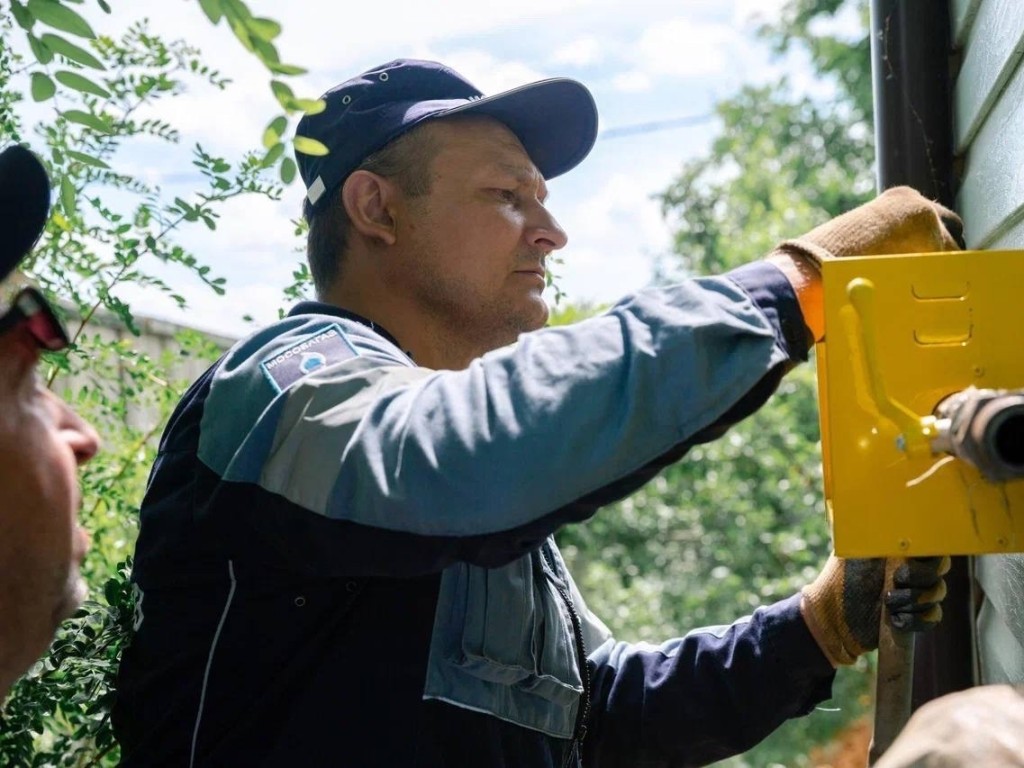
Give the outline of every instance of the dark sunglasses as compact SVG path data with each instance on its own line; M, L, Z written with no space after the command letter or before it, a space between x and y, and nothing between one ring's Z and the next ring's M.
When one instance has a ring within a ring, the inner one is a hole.
M6 312L0 316L0 335L23 325L31 333L40 348L52 351L64 350L70 343L65 329L49 303L39 290L32 287L25 287L18 291Z

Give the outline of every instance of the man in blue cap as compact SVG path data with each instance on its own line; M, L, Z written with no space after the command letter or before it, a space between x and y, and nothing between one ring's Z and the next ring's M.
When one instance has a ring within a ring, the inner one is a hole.
M39 382L37 371L41 350L58 351L68 345L67 334L44 297L35 288L14 286L7 279L41 234L49 211L49 181L41 162L26 148L14 144L0 153L0 490L0 702L14 682L48 647L59 622L75 612L86 591L78 570L89 543L77 520L80 497L75 469L96 453L99 441L94 430Z
M576 166L594 145L597 121L593 99L580 83L554 78L486 98L457 73L437 63L402 60L374 68L326 93L326 110L302 120L297 132L326 144L328 155L298 157L307 190L308 256L319 300L298 304L287 317L239 342L192 387L170 420L144 503L134 573L141 599L136 637L123 660L115 719L125 765L453 766L696 766L746 749L783 722L829 697L834 669L877 645L883 563L831 559L807 590L726 627L703 628L658 646L617 642L586 608L551 535L639 487L694 444L714 438L760 406L822 331L819 260L839 255L956 248L943 222L949 213L909 190L896 190L727 275L637 292L604 315L570 327L545 329L546 259L568 239L545 205L547 180ZM888 606L901 624L918 630L939 619L942 563L937 559L905 563Z

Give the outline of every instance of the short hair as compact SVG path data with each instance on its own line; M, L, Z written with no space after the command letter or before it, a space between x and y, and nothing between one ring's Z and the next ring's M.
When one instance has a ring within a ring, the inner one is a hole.
M344 183L329 194L323 206L316 211L308 200L304 200L304 215L309 225L307 237L307 258L317 296L324 297L340 272L341 262L347 249L351 222L341 198ZM386 178L394 179L405 194L412 197L418 197L429 193L431 184L430 165L437 152L437 142L430 137L430 132L415 128L397 138L366 158L355 170L366 170Z

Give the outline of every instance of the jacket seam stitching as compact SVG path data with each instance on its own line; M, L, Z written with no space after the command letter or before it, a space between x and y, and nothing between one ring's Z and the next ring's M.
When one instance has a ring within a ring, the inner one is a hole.
M198 709L192 739L189 768L194 768L196 750L207 689L215 651L229 611L237 585L233 568L233 561L228 559L228 568L230 583L230 589L216 630L213 637L204 674Z

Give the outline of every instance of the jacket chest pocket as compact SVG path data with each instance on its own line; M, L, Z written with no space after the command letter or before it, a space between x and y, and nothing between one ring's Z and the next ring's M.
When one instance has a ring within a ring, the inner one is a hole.
M582 687L577 650L567 607L556 586L561 580L540 552L535 552L499 569L486 569L464 564L452 565L442 576L424 696L481 711L560 738L568 738L572 735Z

